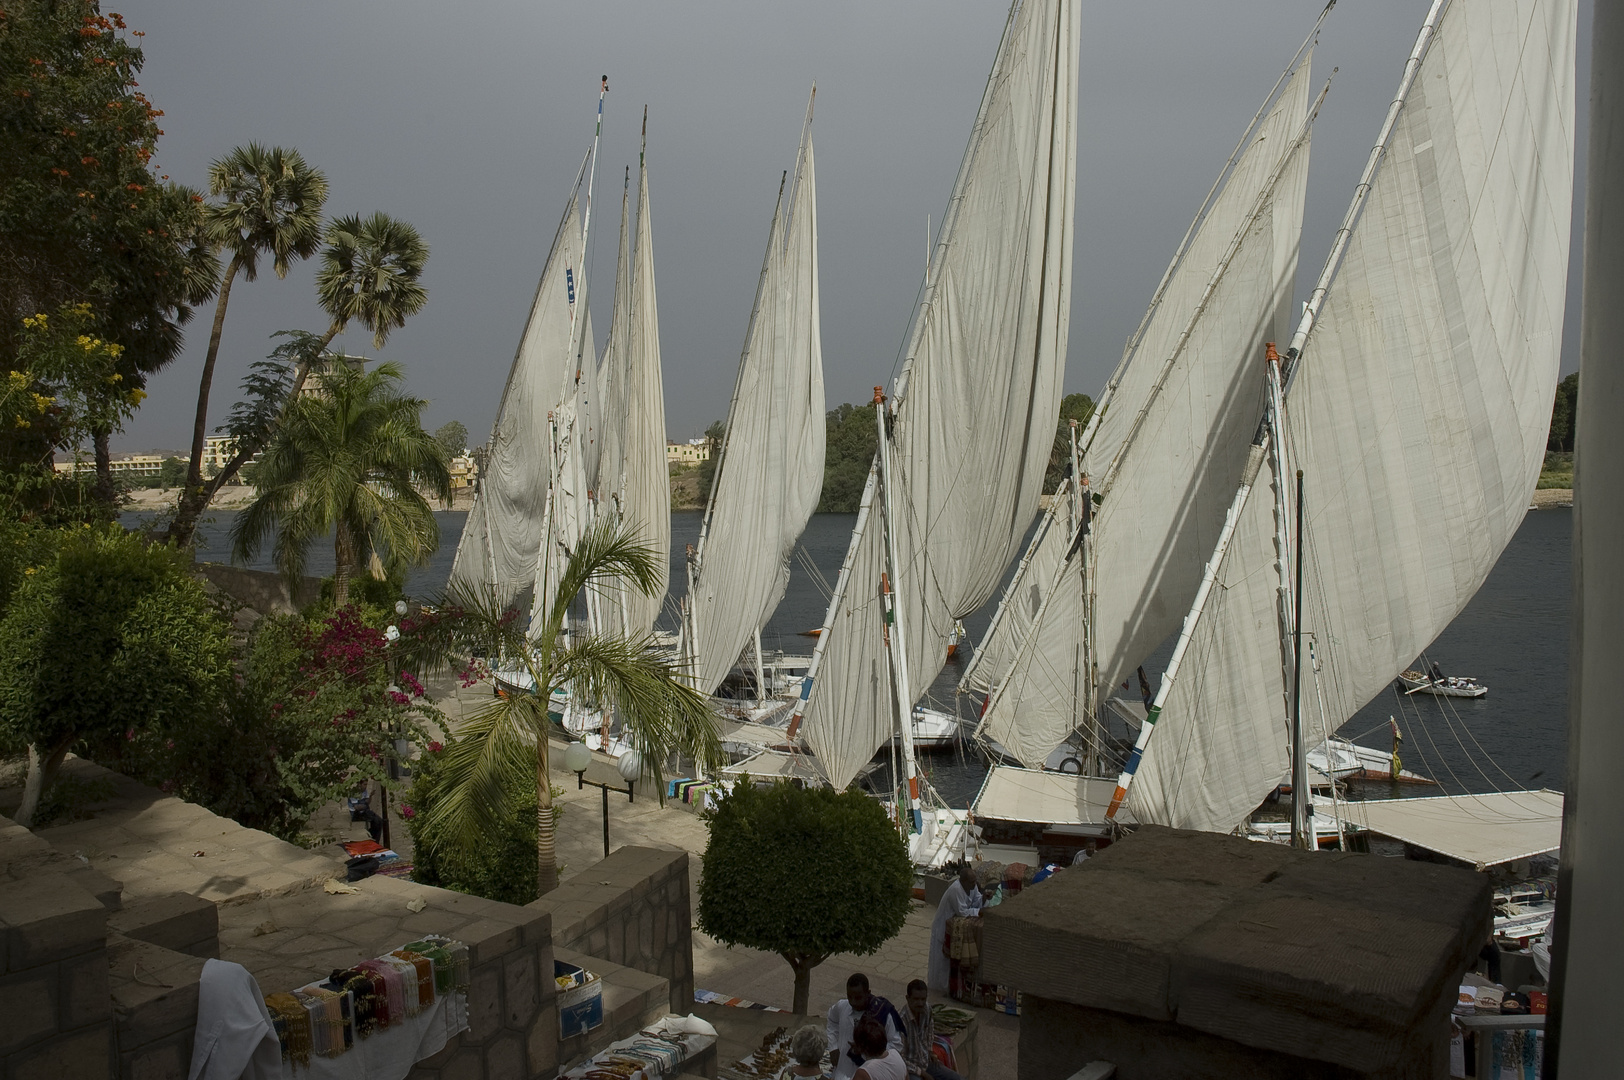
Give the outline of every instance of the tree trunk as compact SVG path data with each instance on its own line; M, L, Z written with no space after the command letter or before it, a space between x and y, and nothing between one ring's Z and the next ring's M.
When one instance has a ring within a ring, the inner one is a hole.
M170 525L169 538L182 547L190 544L199 518L207 505L208 497L205 491L202 473L202 460L206 443L208 407L213 375L217 360L229 297L234 279L242 264L240 256L233 255L220 286L209 343L200 380L193 435L186 482L178 505L176 517Z
M242 444L216 476L207 481L201 501L203 509L207 507L221 487L233 480L247 462L268 444L264 440ZM320 344L312 350L311 359L301 362L296 369L294 380L277 426L286 419L288 409L298 397L307 379L315 358L319 357L342 328L341 324L334 323L330 327Z
M812 971L821 961L822 957L802 955L781 954L791 966L794 973L794 985L792 1013L805 1016L808 1010L810 979Z
M548 761L549 747L547 737L546 698L541 696L538 721L536 725L537 743L536 772L537 792L537 884L538 898L555 889L558 884L555 825Z
M96 471L96 481L94 493L96 499L110 506L114 504L117 498L117 492L114 486L110 466L110 451L109 447L110 431L106 428L97 428L92 433Z
M335 541L334 608L341 608L349 604L349 582L355 565L355 544L347 523L342 518L335 524Z
M37 747L31 743L28 749L28 768L22 801L14 819L16 823L31 828L43 794L50 786L73 740L72 734L64 737L42 757Z

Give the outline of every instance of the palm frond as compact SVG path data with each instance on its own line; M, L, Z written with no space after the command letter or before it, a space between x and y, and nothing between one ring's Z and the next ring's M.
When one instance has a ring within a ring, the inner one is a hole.
M526 694L499 698L461 723L439 758L441 782L437 799L428 811L429 835L434 846L476 846L497 829L511 807L512 792L523 789L527 778L535 775L539 738L545 747L545 702Z

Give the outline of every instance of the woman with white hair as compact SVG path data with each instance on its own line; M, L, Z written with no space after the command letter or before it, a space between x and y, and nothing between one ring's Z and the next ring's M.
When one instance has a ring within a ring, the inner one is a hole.
M816 1025L809 1024L796 1030L791 1037L789 1047L792 1063L781 1070L778 1080L829 1080L828 1045L824 1031Z

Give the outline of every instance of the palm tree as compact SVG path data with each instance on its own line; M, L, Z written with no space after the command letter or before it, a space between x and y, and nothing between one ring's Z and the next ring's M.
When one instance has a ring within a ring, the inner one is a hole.
M429 668L472 653L502 657L528 672L538 692L503 694L461 724L441 754L439 796L427 812L431 843L462 846L482 845L510 815L533 770L537 794L538 893L544 894L557 886L555 824L549 776L549 688L567 684L574 695L617 713L657 790L663 791L662 763L674 752L713 768L722 762L715 717L705 697L689 687L680 668L654 649L653 637L565 633L565 619L572 604L585 588L626 581L648 594L658 585L656 554L614 519L602 519L590 527L572 552L545 620L524 630L504 607L477 595L453 592L414 640L402 643L405 663Z
M450 498L450 478L437 442L422 429L420 417L426 401L403 396L397 388L404 378L400 366L384 362L368 373L353 358L339 357L320 375L320 390L296 398L256 470L257 497L232 526L234 557L247 561L274 532L274 559L279 569L292 579L301 575L310 543L333 532L335 561L335 606L347 605L350 578L372 553L379 553L391 570L422 562L438 547L439 533L431 507L417 487L421 483L442 499Z
M286 403L296 400L312 369L334 337L345 330L352 319L372 331L374 347L383 347L391 330L400 327L426 303L427 295L419 280L430 251L414 227L380 212L363 219L354 214L329 223L317 278L318 299L331 320L323 335L303 335ZM188 538L197 518L222 486L231 481L248 461L265 447L263 441L240 438L231 458L206 485L185 528ZM177 524L186 513L184 502ZM282 421L290 404L283 405Z
M329 188L324 174L308 165L296 150L250 144L236 148L209 167L209 191L221 201L206 206L204 226L209 238L232 255L219 286L212 329L200 382L187 480L169 536L183 545L189 543L197 521L213 492L204 493L202 470L209 399L231 288L239 271L248 282L256 279L260 256L269 254L276 277L284 278L293 260L313 255L320 241L321 211Z

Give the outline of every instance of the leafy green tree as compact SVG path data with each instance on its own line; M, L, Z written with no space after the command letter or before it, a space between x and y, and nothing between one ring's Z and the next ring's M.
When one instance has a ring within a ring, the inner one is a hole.
M1087 394L1076 393L1065 396L1061 403L1056 433L1046 471L1043 491L1054 492L1070 468L1071 454L1071 421L1076 420L1079 439L1093 412L1094 403Z
M26 745L29 764L23 799L15 820L27 826L67 751L82 740L135 735L151 727L181 727L219 708L230 681L230 631L190 572L190 559L171 548L150 545L116 527L86 528L69 534L51 560L25 569L0 622L0 733L14 746Z
M158 478L158 483L161 488L172 489L181 486L185 480L188 463L184 458L172 456L167 458L161 463Z
M715 421L705 430L704 436L708 445L708 458L698 463L698 495L701 506L707 504L721 457L723 444L726 434L726 424L722 421Z
M102 764L256 829L295 841L314 813L371 780L393 788L387 765L395 740L426 743L425 721L439 717L414 675L401 667L383 628L393 611L362 612L351 606L322 617L270 616L255 624L222 707L190 718L183 724L153 724L87 744L90 756Z
M779 781L765 787L741 782L706 814L710 837L703 859L699 895L699 927L717 941L775 952L789 963L794 973L793 1013L806 1014L811 971L820 963L837 953L871 954L902 929L911 902L913 870L903 839L879 802L852 788L842 792Z
M210 195L216 199L204 211L205 226L211 239L231 254L218 291L209 343L200 380L186 487L169 535L183 545L190 543L196 520L206 506L202 461L207 437L209 398L232 286L239 273L250 283L256 279L261 257L268 255L277 278L284 278L294 260L312 255L320 243L321 211L329 188L324 174L308 165L296 150L250 143L211 163L209 174Z
M500 844L513 817L535 796L537 889L543 895L557 886L556 835L549 772L549 736L554 728L547 712L549 688L567 685L575 697L617 714L657 791L663 792L663 764L674 752L715 768L722 761L715 717L706 698L688 685L681 669L645 634L625 636L566 631L566 617L574 600L586 589L615 579L651 594L657 583L657 554L638 542L634 531L611 519L601 519L578 541L561 575L552 605L526 628L488 597L454 592L440 605L445 615L402 637L403 654L423 668L464 663L469 655L502 656L510 668L526 672L542 693L505 693L462 722L438 759L440 783L425 835L442 850Z
M1547 446L1549 452L1573 452L1576 432L1577 402L1579 373L1575 372L1562 379L1556 390Z
M250 398L256 422L240 431L236 410L228 427L237 439L237 451L190 501L183 499L169 536L188 544L199 516L222 486L232 481L245 464L265 448L315 366L324 361L324 352L334 337L355 320L373 332L374 347L382 347L392 329L400 327L426 303L427 295L419 280L428 256L428 248L412 225L378 212L364 219L353 215L335 220L328 225L317 280L318 299L331 320L326 333L281 332L291 340L279 351L294 365L276 397ZM254 394L253 374L245 382L245 394Z
M135 86L144 58L118 14L103 15L94 0L19 0L0 11L0 189L0 374L15 369L26 317L58 313L69 306L88 305L85 332L121 346L118 370L126 390L143 389L146 377L176 358L193 305L212 295L219 278L218 260L203 228L201 196L151 171L162 114ZM0 467L31 469L39 443L39 430L18 438L0 431ZM87 436L95 447L101 497L112 498L108 441L112 428L96 424ZM35 484L47 504L53 484Z
M826 454L824 480L817 512L852 513L857 511L870 467L878 447L873 403L856 406L846 403L826 414Z
M348 604L350 578L376 552L389 569L422 563L438 547L439 531L430 506L416 487L422 481L443 499L449 498L450 478L436 441L421 428L420 415L427 402L400 394L403 373L398 365L384 362L368 373L348 357L337 357L321 376L321 392L297 397L256 470L257 498L234 522L232 533L234 556L246 562L274 532L274 561L290 579L302 576L309 544L331 532L334 536L336 607Z
M467 448L468 433L466 427L458 421L450 421L435 430L434 437L440 447L447 462L463 453Z

